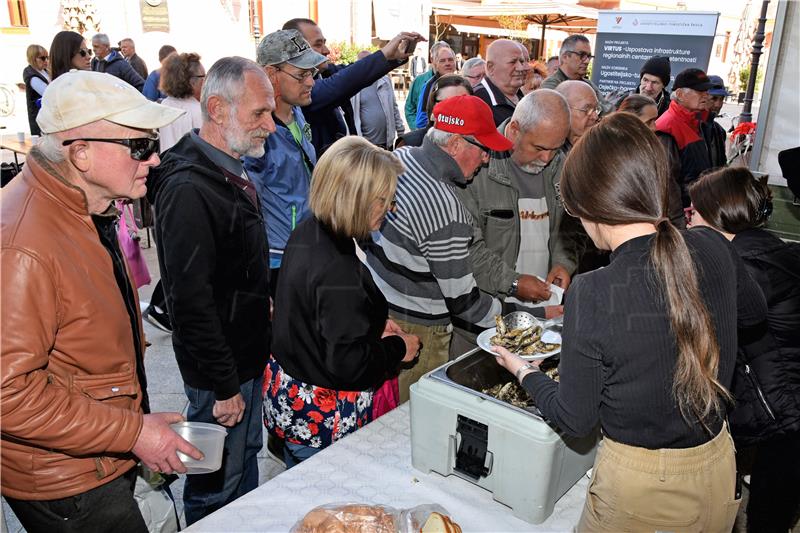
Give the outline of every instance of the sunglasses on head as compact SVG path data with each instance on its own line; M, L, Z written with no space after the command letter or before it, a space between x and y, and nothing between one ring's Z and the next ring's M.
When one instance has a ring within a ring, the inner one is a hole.
M128 147L131 158L137 161L147 161L154 153L158 153L160 149L160 142L158 136L154 137L147 137L124 139L83 138L66 140L61 143L64 147L78 141L93 142L102 142L118 144Z
M89 49L81 49L76 53L84 57L92 57L93 53L93 51Z

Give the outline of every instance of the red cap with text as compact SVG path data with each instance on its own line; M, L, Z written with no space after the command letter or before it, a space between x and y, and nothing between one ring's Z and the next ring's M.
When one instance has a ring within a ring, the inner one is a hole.
M494 151L506 151L511 149L513 145L511 141L499 133L495 125L491 108L480 98L469 95L463 95L450 98L437 103L433 109L434 128L441 131L472 137L481 144Z

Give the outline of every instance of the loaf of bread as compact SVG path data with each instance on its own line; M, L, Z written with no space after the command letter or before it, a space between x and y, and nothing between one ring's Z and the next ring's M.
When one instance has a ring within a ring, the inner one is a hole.
M421 533L462 533L462 530L459 525L455 523L447 516L433 511L421 529Z
M300 533L395 533L395 517L379 506L355 505L344 505L334 508L316 508L306 514L296 531Z

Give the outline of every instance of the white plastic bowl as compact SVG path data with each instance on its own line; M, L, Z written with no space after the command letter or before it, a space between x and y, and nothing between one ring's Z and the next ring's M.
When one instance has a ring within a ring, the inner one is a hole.
M220 425L197 422L181 422L170 425L174 431L201 451L204 455L204 459L200 461L194 459L178 451L178 456L187 468L187 474L205 474L215 472L221 468L225 438L228 431Z

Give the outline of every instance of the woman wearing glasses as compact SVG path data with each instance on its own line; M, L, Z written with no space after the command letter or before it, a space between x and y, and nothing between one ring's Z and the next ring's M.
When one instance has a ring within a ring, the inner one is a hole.
M57 33L52 42L50 49L50 75L51 81L72 69L83 70L90 70L92 54L92 50L88 48L85 41L81 35L72 31L62 31Z
M27 110L30 130L31 135L40 135L40 128L36 122L36 118L40 108L40 100L50 81L50 76L48 72L48 68L49 54L45 48L37 44L33 44L27 47L27 57L28 65L23 71L23 79L25 86Z
M680 232L667 219L668 174L665 153L655 135L636 117L617 112L586 133L573 148L562 171L560 192L567 212L579 218L597 247L612 251L610 266L577 276L567 292L559 384L538 370L538 363L529 363L498 347L499 363L515 375L545 416L568 435L587 435L599 424L604 436L595 463L578 531L731 531L739 504L733 443L725 423L737 348L737 327L762 327L766 308L763 296L724 237L709 229Z
M275 436L285 440L284 456L287 466L291 467L371 421L374 390L404 362L414 361L420 350L419 338L405 333L388 317L388 305L364 264L358 259L354 240L368 239L371 232L379 229L392 206L398 176L404 169L395 156L359 137L351 136L339 140L328 149L315 166L310 193L310 205L313 216L300 223L291 234L284 254L274 307L272 354L264 374L264 412L266 428Z

